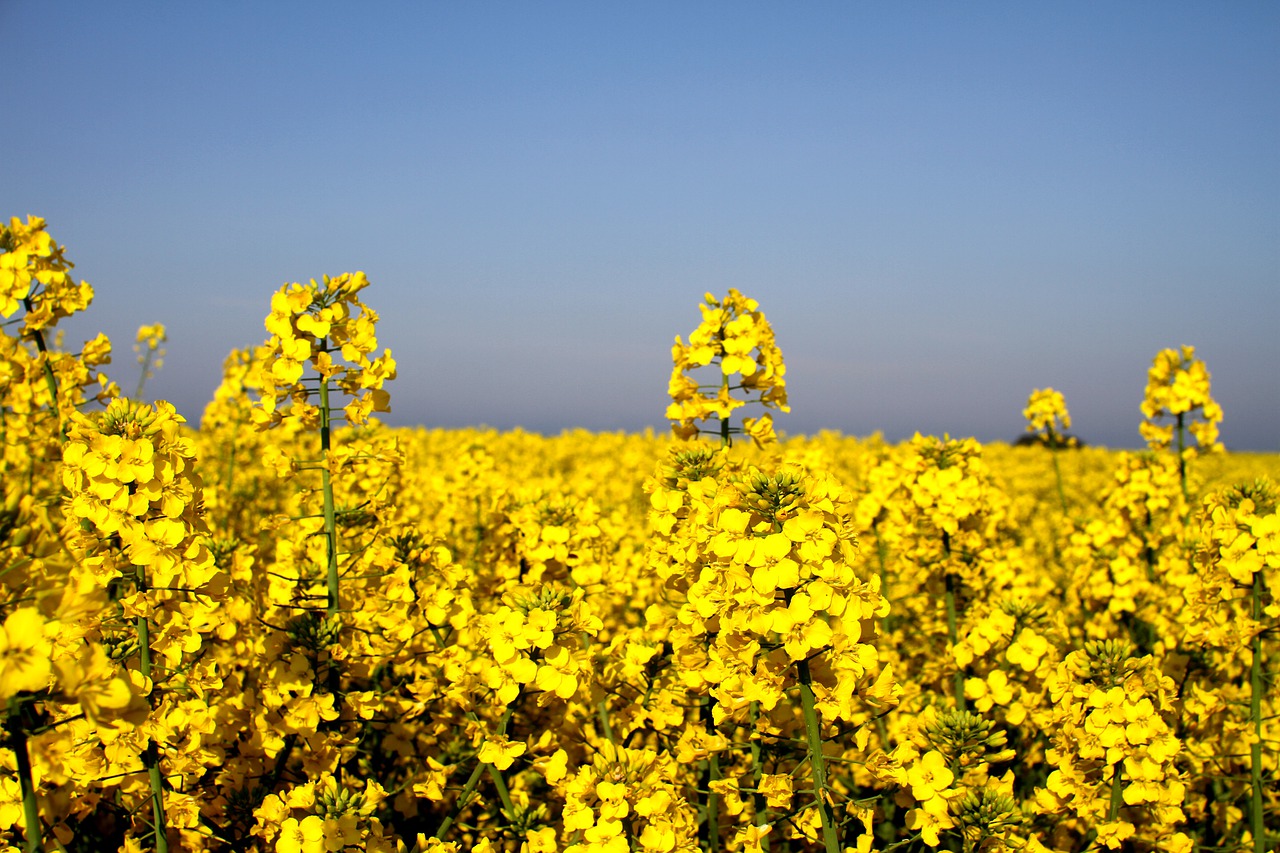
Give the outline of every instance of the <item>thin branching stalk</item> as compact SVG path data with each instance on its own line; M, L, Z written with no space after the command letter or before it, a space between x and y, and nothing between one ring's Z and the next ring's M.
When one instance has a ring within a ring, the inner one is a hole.
M1110 793L1110 799L1108 813L1108 822L1113 822L1118 819L1123 799L1123 760L1115 765Z
M763 774L763 764L762 749L756 728L759 716L759 701L752 701L749 707L749 716L751 736L750 745L752 760L753 782L753 799L756 825L760 827L769 825L772 821L772 816L765 797L760 791ZM766 833L758 839L763 853L769 853L770 847L769 837Z
M35 344L41 360L43 373L50 396L50 409L58 426L57 431L61 441L65 444L67 437L60 412L58 384L53 370L49 360L49 354L43 334L40 330L36 329L30 332ZM32 299L26 296L23 301L26 310L29 314L33 309Z
M707 790L706 811L704 827L708 852L715 853L719 848L719 794L711 783L719 782L721 778L718 752L712 751L708 757L704 776ZM709 695L704 698L702 710L706 731L714 737L717 733L714 718L715 698Z
M826 765L822 744L823 740L816 708L816 699L812 684L812 678L807 659L796 663L799 681L802 710L806 731L806 737L815 803L820 816L825 853L840 853L839 834L827 784Z
M157 853L167 853L168 849L163 786L158 745L151 740L141 756L143 764L147 770L151 789L152 819ZM140 672L145 682L150 681L152 676L149 621L145 615L138 615L136 629L140 658ZM144 569L137 566L137 584L139 593L145 593L148 588Z
M1185 501L1189 498L1187 479L1187 470L1185 452L1185 417L1183 413L1179 413L1176 418L1176 430L1178 463L1182 494Z
M491 764L478 761L457 799L450 813L432 835L434 839L443 840L451 827L464 810L487 768L493 772L493 777L509 817L514 814L509 792L501 776ZM499 723L498 734L504 735L523 694L521 692L507 707Z
M1068 508L1059 458L1061 449L1051 433L1051 441L1050 452L1055 474L1057 492L1063 517L1068 517Z
M327 551L327 614L331 619L338 613L340 608L335 507L329 460L331 441L331 423L330 390L328 378L324 376L320 384L320 431L321 455L324 463L321 467L324 508L324 526Z
M477 763L457 799L454 808L437 829L433 835L434 839L443 839L469 800L478 784L488 765L484 763Z
M143 392L147 381L149 377L154 353L156 351L148 347L143 356L140 374L133 398L134 400L141 401Z
M21 794L25 829L24 853L39 853L43 850L41 826L28 744L27 732L20 706L11 699L8 720L9 735L8 745L15 754Z
M1252 659L1250 673L1251 696L1250 701L1250 718L1254 728L1254 735L1250 748L1251 770L1251 829L1254 853L1264 853L1264 840L1262 770L1262 716L1261 703L1264 690L1263 680L1261 632L1256 632L1252 640ZM1260 571L1253 574L1251 597L1251 614L1255 624L1262 619L1263 578Z
M516 814L516 810L512 800L511 795L500 770L495 766L491 764L486 764L485 766L498 792L500 800L503 805L503 809L508 821L513 821Z

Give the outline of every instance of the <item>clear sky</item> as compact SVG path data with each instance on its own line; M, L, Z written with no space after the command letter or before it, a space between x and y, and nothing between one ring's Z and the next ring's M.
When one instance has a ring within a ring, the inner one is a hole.
M663 429L671 341L696 326L702 293L736 287L760 301L786 358L793 413L778 420L784 432L914 433L1012 440L1022 431L1021 409L1033 388L1052 386L1065 393L1079 436L1098 445L1136 446L1145 373L1158 349L1191 343L1210 366L1229 448L1280 450L1280 4L1272 2L644 2L87 2L0 0L7 133L0 150L0 216L39 214L99 295L73 336L108 332L118 347L113 373L127 391L137 381L131 342L139 324L163 322L171 333L166 366L147 388L197 421L230 349L262 342L270 294L286 282L363 269L372 281L365 300L382 315L379 340L397 356L390 423L535 429Z

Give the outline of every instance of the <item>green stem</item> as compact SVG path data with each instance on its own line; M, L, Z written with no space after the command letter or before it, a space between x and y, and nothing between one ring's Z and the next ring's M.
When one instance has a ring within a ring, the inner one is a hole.
M456 818L462 811L478 784L480 778L488 765L478 762L455 803L454 808L437 829L432 837L438 840L442 840L448 832Z
M28 744L27 732L21 719L22 714L14 708L14 703L11 699L9 725L10 732L9 745L15 754L21 792L25 827L25 836L24 853L39 853L43 850L41 826Z
M759 701L753 701L749 708L749 715L751 738L750 746L752 758L753 784L754 791L753 798L756 825L760 827L768 825L772 822L772 816L765 797L759 792L763 774L762 749L756 728L759 716ZM765 853L769 853L770 847L769 836L765 835L759 839L761 849Z
M1251 693L1250 702L1250 717L1254 727L1254 737L1250 747L1251 771L1251 829L1254 853L1264 853L1264 841L1262 769L1262 714L1261 703L1264 690L1261 658L1262 654L1261 633L1257 632L1252 639L1252 660L1250 674ZM1263 578L1260 571L1253 574L1252 591L1252 617L1256 624L1262 617Z
M168 853L167 826L164 808L163 780L161 775L159 749L155 741L150 741L142 755L142 761L148 772L151 790L152 814L156 853ZM138 615L136 626L140 656L140 673L145 681L149 681L152 676L149 621L145 615ZM139 593L145 593L148 588L144 568L137 567L137 584ZM154 684L151 693L154 695Z
M1184 454L1185 446L1185 425L1184 420L1185 416L1182 412L1177 415L1176 426L1177 448L1179 472L1182 492L1184 500L1188 499L1188 492L1186 462Z
M720 431L721 443L723 447L727 447L731 445L730 428L730 422L728 417L722 417L720 420ZM722 387L726 392L729 387L729 378L725 374L722 378ZM721 333L723 336L723 328Z
M43 373L51 399L50 408L58 425L58 433L62 442L66 443L67 437L63 427L60 411L58 388L58 384L48 357L48 352L42 331L37 329L30 332L41 358ZM33 309L33 304L30 297L25 297L23 301L25 309L29 314Z
M1120 810L1123 800L1123 788L1122 784L1123 764L1123 760L1115 766L1111 788L1108 815L1108 822L1113 822L1118 819Z
M462 812L478 784L481 776L485 773L486 768L490 768L494 773L495 785L498 787L509 815L513 814L509 791L506 790L505 782L492 766L484 762L477 763L451 811L431 837L442 841L456 819ZM498 734L504 735L523 694L521 692L507 707L499 723Z
M142 401L142 395L146 382L149 377L149 372L153 357L154 351L149 346L143 354L143 359L141 365L141 371L133 399L140 402Z
M320 385L320 433L322 464L322 486L324 506L324 523L327 548L327 614L331 619L339 612L339 581L337 559L337 542L334 498L329 461L329 454L331 443L331 416L329 379L323 376Z
M1059 459L1059 448L1054 446L1050 449L1056 480L1057 491L1063 516L1065 518L1068 514L1068 508L1066 499L1062 474Z
M958 641L956 597L955 593L958 577L949 571L945 576L945 600L948 635L951 646L954 649ZM956 709L963 711L967 707L964 692L965 673L962 668L957 666L953 679L953 686Z
M812 678L807 659L797 662L802 711L805 724L807 745L816 806L819 812L826 853L840 853L839 835L828 789L825 758L822 749L822 734L816 708L816 699L812 684Z
M707 844L707 850L713 853L719 849L720 834L719 823L719 794L709 783L720 781L721 777L718 752L712 751L709 755L704 776L707 790L706 811L704 827ZM705 698L702 710L706 731L713 736L717 734L714 718L715 699L709 695Z
M597 710L598 718L602 728L602 732L607 740L616 746L617 742L609 720L607 702L607 696L597 703Z
M495 766L491 764L486 764L488 772L498 792L506 816L509 822L513 822L516 814L515 808L508 788L500 770Z

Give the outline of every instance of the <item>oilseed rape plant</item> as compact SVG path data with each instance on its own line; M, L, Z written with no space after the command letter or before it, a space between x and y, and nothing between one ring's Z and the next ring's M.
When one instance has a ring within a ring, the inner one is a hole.
M1208 371L1189 346L1157 354L1142 401L1144 451L1123 453L1076 443L1062 394L1037 388L1022 414L1030 441L984 445L971 438L921 435L900 443L840 436L778 437L770 417L788 409L783 355L758 303L737 291L704 297L697 328L673 347L668 436L399 429L381 424L398 366L380 342L369 280L357 272L286 285L264 299L266 341L231 352L197 428L168 402L141 398L167 339L162 324L139 329L140 387L127 399L110 376L111 342L102 335L64 351L58 323L88 308L92 295L40 218L0 226L0 849L30 851L673 853L822 850L826 853L1268 851L1280 843L1277 642L1280 625L1280 456L1220 452Z

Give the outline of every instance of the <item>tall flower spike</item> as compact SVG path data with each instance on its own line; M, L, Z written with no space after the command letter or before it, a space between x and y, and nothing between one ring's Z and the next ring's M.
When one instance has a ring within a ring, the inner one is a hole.
M1201 451L1219 450L1218 434L1223 415L1221 407L1210 395L1210 375L1203 361L1195 357L1195 347L1183 346L1179 350L1166 349L1157 354L1148 373L1148 381L1141 409L1145 419L1139 430L1153 450L1169 449L1175 438L1175 428L1181 445L1183 428L1190 432ZM1156 423L1166 417L1175 419L1173 424ZM1183 452L1189 449L1179 446ZM1200 419L1194 419L1198 412Z
M267 343L268 353L261 365L262 399L253 416L256 424L265 428L279 422L285 415L278 407L286 398L294 402L292 413L311 423L319 416L310 401L316 392L303 383L305 368L309 365L325 384L331 381L351 399L344 409L349 424L364 424L373 411L389 411L389 395L382 385L396 376L396 364L389 349L379 357L371 357L377 346L375 327L379 316L361 302L357 294L368 285L368 279L359 271L304 284L287 284L273 295L265 327L272 335Z
M1033 390L1022 413L1027 422L1027 432L1034 435L1050 447L1073 444L1074 440L1065 434L1072 424L1063 394L1051 388Z
M676 435L689 440L702 432L714 432L727 442L730 433L745 433L762 446L775 440L771 414L767 412L758 418L744 418L742 428L728 427L731 414L749 403L759 403L767 409L790 411L785 388L785 366L771 327L755 301L746 297L734 288L722 301L709 292L701 306L702 322L690 335L687 345L678 335L672 350L674 366L668 390L672 400L666 412ZM714 384L701 385L691 374L695 371L713 365L720 367ZM720 420L719 430L704 430L698 424L713 418ZM734 391L744 392L746 400L735 396ZM733 375L740 377L736 384L731 383Z

